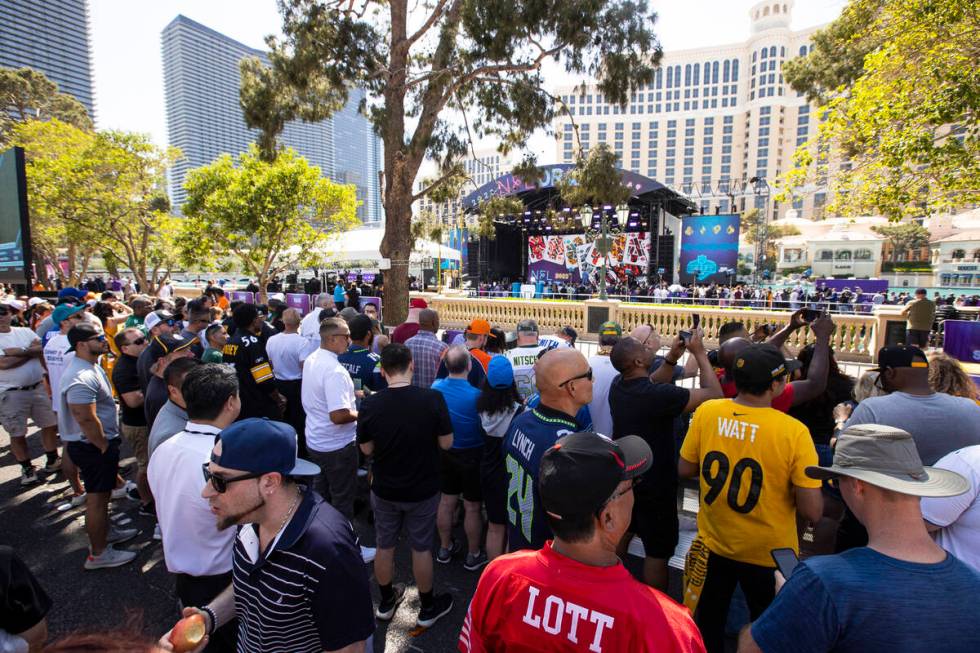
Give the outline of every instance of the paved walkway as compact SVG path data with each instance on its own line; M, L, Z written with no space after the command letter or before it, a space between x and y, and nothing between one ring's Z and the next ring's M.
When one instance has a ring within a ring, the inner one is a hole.
M117 524L134 525L143 530L139 537L123 546L141 552L133 563L119 568L84 572L83 564L87 551L83 508L60 509L70 492L60 475L49 476L46 482L22 489L19 482L19 468L9 450L9 436L0 428L0 544L11 545L30 567L52 599L53 607L48 617L50 633L54 638L75 630L110 630L124 628L129 624L148 636L156 637L167 631L177 619L173 582L164 565L161 543L152 541L153 521L137 515L137 502L124 499L112 503L111 517ZM453 611L427 632L415 633L415 617L420 604L413 585L391 624L380 624L375 636L375 651L401 652L406 651L443 652L455 650L455 645L470 597L475 589L478 574L464 570L461 558L448 565L436 565L437 591L450 591L457 600ZM396 582L410 582L408 545L402 545L396 555ZM374 532L362 510L355 525L366 545L374 545ZM131 477L135 474L135 461L124 443L123 454L124 476ZM43 460L39 436L31 435L29 440L36 465ZM372 573L372 590L377 592Z

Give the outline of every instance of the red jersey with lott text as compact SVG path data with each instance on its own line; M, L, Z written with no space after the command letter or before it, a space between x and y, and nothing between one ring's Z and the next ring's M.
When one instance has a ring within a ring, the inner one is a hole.
M502 556L491 562L482 575L464 621L458 644L461 653L555 653L559 652L622 653L700 653L705 650L700 634L687 610L656 590L635 580L620 562L613 567L596 567L577 562L554 551L550 540L540 551L521 551Z

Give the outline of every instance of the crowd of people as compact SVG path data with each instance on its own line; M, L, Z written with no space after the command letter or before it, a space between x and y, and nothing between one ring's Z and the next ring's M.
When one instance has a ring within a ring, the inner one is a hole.
M650 325L601 324L596 353L586 358L571 326L547 335L533 319L521 319L512 334L476 315L456 339L444 338L438 312L414 297L405 322L388 330L374 307L343 291L320 293L307 315L284 305L229 302L219 287L191 300L64 288L51 300L0 299L0 416L25 487L60 472L71 485L70 505L85 506L86 571L128 565L138 554L124 547L140 530L115 526L108 517L110 502L129 496L154 523L178 600L177 616L203 618L208 636L195 650L258 652L369 650L377 622L392 620L407 596L394 551L406 543L419 604L414 624L427 629L469 600L457 647L461 651L723 651L735 641L743 651L976 651L980 601L980 406L975 386L955 359L908 344L879 350L876 367L857 380L843 373L829 345L835 324L829 312L797 310L781 329L750 334L740 322L724 323L711 350L696 320L677 334L662 334ZM42 650L50 600L14 550L0 546L0 651ZM700 492L696 537L688 549L678 603L670 598L670 566L680 540L679 497L689 478ZM437 585L436 565L457 565L480 577L472 598ZM375 547L363 547L351 522L358 511L371 510ZM29 420L37 426L45 458L36 469L27 442ZM134 483L119 475L123 439L138 463ZM809 329L812 343L793 356L784 347L791 333ZM636 537L644 559L635 576L622 564ZM800 561L801 542L820 539L826 550ZM173 650L172 632L141 650ZM750 622L734 634L725 626L741 610ZM918 337L910 310L908 341Z
M647 283L645 279L631 280L608 283L606 291L608 296L618 299L643 303L708 305L720 307L762 308L794 311L804 306L817 306L834 313L869 313L878 305L904 305L913 300L915 292L907 291L866 291L858 285L836 288L818 283L796 283L777 287L767 284L733 283L729 284L711 283L672 284L665 281L654 284ZM533 275L527 279L527 284L537 287L536 296L580 301L599 295L599 288L595 282L568 283L534 279ZM520 296L521 291L505 278L480 283L471 292L472 296L489 297ZM957 295L949 292L946 296L935 290L931 300L936 306L969 307L980 306L980 295ZM518 281L518 287L525 284Z

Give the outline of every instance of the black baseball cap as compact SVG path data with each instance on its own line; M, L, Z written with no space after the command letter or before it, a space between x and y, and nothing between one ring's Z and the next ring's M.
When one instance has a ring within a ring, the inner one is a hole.
M929 363L925 353L919 347L904 345L906 346L887 346L880 349L877 355L877 367L872 368L868 371L880 371L886 368L901 368L905 367L914 368L923 368L928 369Z
M746 347L739 352L732 366L733 374L736 383L756 384L761 383L770 383L801 368L802 364L798 360L792 359L786 359L776 347L766 344L754 344Z
M638 477L647 471L652 465L652 453L648 444L638 436L625 436L614 441L598 433L586 431L566 435L544 453L540 465L538 489L542 504L547 513L557 519L572 516L592 514L601 508L614 492L620 482Z
M152 352L151 357L155 359L174 352L186 349L194 345L197 341L197 337L187 338L178 334L163 334L158 336L153 337L150 346Z
M78 343L94 339L100 337L104 337L104 333L96 328L93 324L87 323L82 323L72 327L68 332L67 336L70 346L66 351L70 352L75 350Z

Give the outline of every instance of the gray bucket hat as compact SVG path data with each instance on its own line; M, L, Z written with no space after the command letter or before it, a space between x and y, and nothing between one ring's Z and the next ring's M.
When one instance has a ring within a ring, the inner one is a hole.
M811 478L825 480L842 476L848 476L891 491L919 497L943 497L956 496L967 492L971 486L967 480L955 472L936 468L923 466L912 436L904 430L877 424L863 424L849 427L839 435L835 449L833 463L831 467L808 466L805 473Z

